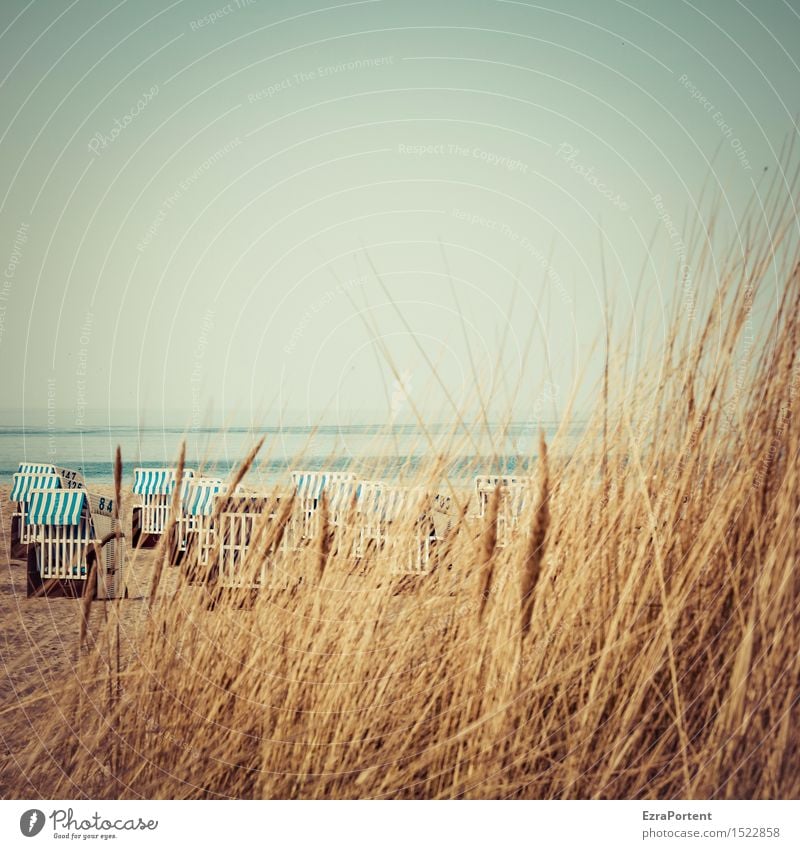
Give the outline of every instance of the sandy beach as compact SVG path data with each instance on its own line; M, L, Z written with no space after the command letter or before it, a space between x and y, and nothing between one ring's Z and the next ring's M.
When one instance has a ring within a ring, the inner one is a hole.
M26 597L26 562L9 557L9 533L12 504L9 500L10 485L5 484L0 487L0 565L0 645L2 649L3 676L0 680L0 735L2 742L0 753L0 797L27 795L37 796L37 789L28 782L26 769L19 756L44 724L43 719L52 720L54 710L58 710L58 693L67 682L78 677L77 664L87 653L87 645L79 649L82 612L82 601L75 598ZM136 647L135 637L148 614L147 598L154 573L155 549L142 549L134 553L128 550L126 580L129 596L117 602L93 601L89 609L89 642L95 629L102 633L110 617L119 616L123 667ZM447 616L455 601L447 595L443 598L414 599L410 607L436 605L438 617ZM180 569L172 567L164 570L160 580L160 590L170 595L180 582ZM402 590L390 602L389 618L407 615L409 607L408 597ZM122 526L129 538L132 492L122 490ZM203 622L197 623L197 633L206 635L222 620L206 611ZM437 510L433 516L438 527L442 530L453 517ZM113 486L89 484L91 491L101 495L113 496ZM354 575L353 588L359 593L362 579ZM202 587L188 589L198 599L204 592ZM249 621L248 612L239 612L238 618Z
M0 754L0 796L7 797L11 787L16 795L25 784L24 770L20 770L15 757L30 737L36 733L37 719L43 710L53 710L50 695L59 680L63 683L65 670L74 669L79 653L81 601L73 598L26 598L26 562L9 559L9 529L12 504L8 499L11 485L5 484L0 487L0 642L3 670L0 680L0 735L3 739ZM128 571L129 598L118 606L122 625L128 624L132 627L145 611L144 597L152 575L153 551L144 550L137 554L135 566ZM105 601L96 601L91 604L90 623L108 614ZM130 526L129 511L130 493L122 493L124 527ZM112 495L113 486L92 486L94 492ZM174 580L178 575L168 574L165 580Z

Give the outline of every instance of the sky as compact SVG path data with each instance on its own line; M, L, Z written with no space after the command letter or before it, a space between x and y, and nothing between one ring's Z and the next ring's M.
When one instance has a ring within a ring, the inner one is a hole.
M796 132L800 101L800 4L797 0L677 2L572 0L558 2L371 0L344 3L189 0L165 3L148 0L5 0L0 7L0 425L12 426L174 425L391 422L475 413L479 396L492 415L527 419L561 407L577 388L580 413L602 369L606 302L612 306L614 332L630 332L633 357L656 346L675 307L691 322L693 305L717 287L714 268L696 268L692 237L713 206L721 239L736 240L747 205L786 164L780 151Z

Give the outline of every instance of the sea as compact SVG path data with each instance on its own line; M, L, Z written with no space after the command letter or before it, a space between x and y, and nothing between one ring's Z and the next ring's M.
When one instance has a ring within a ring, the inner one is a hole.
M556 423L515 423L502 426L484 423L459 426L429 425L424 428L411 424L372 424L323 426L303 425L251 428L242 427L185 429L157 427L121 426L74 429L0 427L0 483L9 483L20 462L51 463L81 472L87 483L112 483L115 451L120 446L124 481L132 482L134 467L174 466L183 442L186 446L186 466L200 473L225 477L239 466L262 437L264 441L246 479L254 485L271 486L289 481L292 469L352 471L364 478L396 479L425 473L435 456L445 456L445 474L452 478L468 478L475 474L523 474L535 460L540 428L549 443L556 431ZM583 427L578 421L569 427L566 440L578 439Z

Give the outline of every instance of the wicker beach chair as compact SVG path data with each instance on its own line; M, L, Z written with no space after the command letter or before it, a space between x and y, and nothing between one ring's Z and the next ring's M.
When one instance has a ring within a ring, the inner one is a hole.
M253 589L285 583L285 576L277 575L274 566L277 553L285 554L289 548L289 536L284 532L278 541L273 523L280 517L280 496L268 492L243 489L229 497L220 505L217 534L218 545L219 583L222 588L249 588ZM264 548L258 552L258 558L248 559L252 544L257 541ZM261 534L256 541L256 528L261 528Z
M500 486L501 490L497 518L497 546L502 548L508 545L526 507L529 503L531 478L520 476L496 475L498 476L475 476L475 492L477 499L477 508L473 518L485 518L490 495Z
M35 489L30 492L25 522L31 528L27 562L27 590L29 596L41 594L79 596L87 592L98 598L110 599L123 597L125 590L126 543L119 520L115 518L113 500L81 489ZM96 567L96 585L87 586L94 563Z
M215 509L217 497L226 489L226 484L221 478L205 477L195 477L189 483L183 509L180 542L181 550L186 553L192 567L199 566L207 567L211 565L211 555L216 542ZM192 568L189 578L193 581L199 580L201 575Z
M133 493L140 499L132 506L131 541L133 546L145 548L154 546L169 526L172 497L177 478L177 468L140 468L134 469ZM183 473L183 480L191 479L194 475L194 471L186 468Z
M317 511L324 491L328 500L329 520L333 526L339 526L344 519L354 494L357 477L351 473L338 472L292 471L292 481L296 496L297 520L294 531L294 545L299 546L305 541L316 537L318 531L317 522Z
M14 476L9 498L12 504L9 551L10 559L27 559L27 547L30 543L32 530L25 520L29 495L33 489L80 489L84 487L83 477L79 472L52 464L40 463L20 463Z
M388 562L390 572L394 574L425 574L428 570L431 557L431 547L435 540L435 531L430 513L430 498L422 487L408 487L377 481L359 481L357 489L356 516L358 524L355 542L355 557L360 558L365 557L370 549L374 549Z

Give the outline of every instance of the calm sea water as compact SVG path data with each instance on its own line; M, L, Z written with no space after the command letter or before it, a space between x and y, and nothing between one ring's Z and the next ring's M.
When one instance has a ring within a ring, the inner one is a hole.
M186 466L224 477L239 464L262 435L266 441L247 480L267 486L287 479L291 469L351 469L368 476L393 477L402 469L412 471L429 462L433 453L444 452L452 461L448 471L455 477L475 474L477 469L486 473L523 471L535 454L540 426L517 423L509 426L503 436L499 427L491 428L491 436L477 426L453 434L452 427L430 426L425 433L415 425L360 425L321 427L296 426L253 430L245 428L185 430L164 428L119 427L88 429L0 428L0 481L8 484L20 461L52 463L81 471L88 482L111 483L115 448L121 446L125 481L132 481L134 467L174 465L182 441L187 441ZM552 437L556 428L544 426L546 436ZM575 436L581 431L578 423L572 428Z

